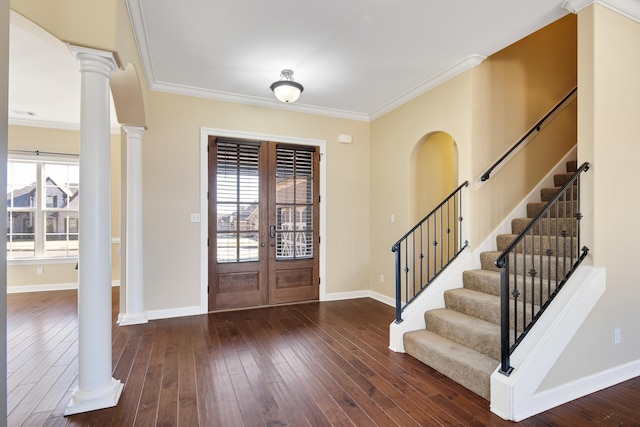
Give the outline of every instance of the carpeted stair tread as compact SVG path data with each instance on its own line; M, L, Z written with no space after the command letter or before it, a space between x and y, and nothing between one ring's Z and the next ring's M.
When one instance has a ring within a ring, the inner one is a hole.
M542 258L538 255L533 255L533 261L531 255L522 256L522 254L517 254L514 261L513 255L510 256L509 271L511 274L515 271L520 275L526 274L530 276L532 268L535 272L538 279L541 274L544 279L551 278L556 281L556 270L560 274L565 271L564 266L567 265L567 268L571 263L571 259L567 257L561 257L557 259L554 256L550 261L549 257L543 256ZM500 270L495 265L495 260L503 253L499 251L488 251L480 254L481 265L483 269L498 271ZM575 254L576 259L580 254Z
M567 172L573 173L577 171L577 160L571 160L566 162L566 168Z
M497 296L500 296L500 273L501 272L483 269L477 269L473 270L468 270L463 272L463 285L465 288Z
M498 366L499 362L487 356L425 329L404 333L404 341L405 351L412 356L487 400L490 400L490 377Z
M550 208L549 213L549 217L570 217L578 212L577 207L578 209L577 201L567 201L559 200ZM543 211L547 204L546 202L533 202L527 204L526 209L528 218L532 218L536 217L539 213Z
M541 198L541 202L548 202L560 191L561 187L552 187L548 188L543 188L540 190ZM573 192L573 199L576 200L577 198L578 190L577 186L572 186L565 191L566 195L566 200L571 200L572 194Z
M544 217L541 221L543 235L549 233L554 234L557 226L560 232L566 229L569 234L573 230L574 237L577 233L577 228L578 222L575 218L572 220L564 218L557 219L552 217L548 219ZM514 218L511 223L512 233L517 235L524 231L531 221L531 218ZM534 234L539 234L540 228L537 224L533 228Z
M568 238L556 237L554 229L554 235L536 235L532 236L528 235L524 236L524 241L519 242L515 249L519 252L522 252L524 246L526 253L540 254L541 252L545 255L550 255L555 256L556 252L560 256L571 256L573 248L573 254L577 253L577 240ZM496 237L498 251L503 251L508 248L511 243L519 236L515 234L501 234Z
M484 354L497 360L500 358L500 326L453 310L444 308L438 309L430 310L425 313L425 322L427 330L438 334L453 341L466 346L480 353Z
M500 295L501 284L500 271L495 271L480 269L468 270L463 272L463 284L464 288L497 296ZM537 286L536 289L527 288L524 294L519 297L522 299L526 298L526 301L530 301L534 297L538 298L541 291L545 300L550 293L556 290L556 280L543 280L543 287ZM524 283L524 277L520 276L518 279L518 283ZM527 282L531 279L527 276ZM509 299L513 299L512 293Z
M446 291L444 295L445 305L447 309L456 311L500 326L501 301L499 296L492 295L463 288L459 288ZM523 297L521 296L514 304L510 304L510 319L517 318L518 323L517 328L522 331L525 327L523 313L527 315L527 322L531 321L533 315L539 311L539 306L535 305L531 306L531 300L527 297L527 307L524 306Z
M570 173L558 174L553 175L554 186L558 187L562 187L565 184L570 181L571 177L573 176L573 172Z
M445 305L446 308L499 325L500 323L500 297L498 296L463 288L448 290L444 293Z

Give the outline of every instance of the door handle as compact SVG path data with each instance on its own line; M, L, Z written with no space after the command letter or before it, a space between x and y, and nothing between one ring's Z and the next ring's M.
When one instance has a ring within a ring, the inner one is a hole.
M271 238L275 238L276 236L276 227L277 226L274 225L270 226L270 236Z

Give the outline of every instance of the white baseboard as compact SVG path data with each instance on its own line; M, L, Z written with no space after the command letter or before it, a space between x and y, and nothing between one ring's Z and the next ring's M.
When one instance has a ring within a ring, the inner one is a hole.
M201 308L198 304L198 306L185 307L166 309L154 310L150 310L146 311L147 317L150 320L155 320L189 316L198 315L202 314L201 312Z
M395 307L395 298L384 295L374 291L368 290L364 290L362 291L341 292L333 293L327 293L321 297L321 301L333 301L354 299L361 298L371 298L378 301L390 306Z
M7 294L17 293L38 292L49 291L72 290L78 290L78 282L73 283L62 283L50 284L34 285L12 286L7 286L6 291ZM112 287L120 287L120 281L116 280L112 282Z
M326 293L321 296L320 301L332 301L353 299L370 297L371 291L367 290L363 290L361 291L340 292L332 293Z

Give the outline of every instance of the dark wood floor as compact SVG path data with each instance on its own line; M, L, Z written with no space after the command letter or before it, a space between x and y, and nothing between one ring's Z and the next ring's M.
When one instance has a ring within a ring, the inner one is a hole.
M113 327L113 376L126 384L118 407L67 417L62 415L77 380L77 324L75 291L8 294L8 426L286 426L515 426L492 414L486 401L408 356L388 351L388 326L395 315L390 307L370 299L301 304L154 321L145 325ZM629 381L522 421L519 426L640 426L640 378ZM114 308L119 299L114 291Z

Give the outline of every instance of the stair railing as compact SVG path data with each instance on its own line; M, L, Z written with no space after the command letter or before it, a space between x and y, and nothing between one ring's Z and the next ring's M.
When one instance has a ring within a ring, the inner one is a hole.
M462 239L462 189L468 186L469 182L465 181L426 216L392 246L391 251L395 253L396 305L396 323L402 322L402 313L405 309L468 245L468 241Z
M483 182L489 179L491 174L497 167L517 150L525 145L525 142L529 140L533 137L535 132L540 132L547 122L549 122L556 114L560 112L562 108L568 104L568 101L572 100L577 92L577 86L568 94L541 119L530 129L526 132L524 136L521 138L500 157L481 177L479 180Z
M581 250L580 223L582 216L580 212L580 200L581 174L589 169L589 164L584 162L556 194L502 253L495 262L501 273L501 373L508 376L514 368L510 365L510 356L539 318L588 253L589 249L585 245Z

